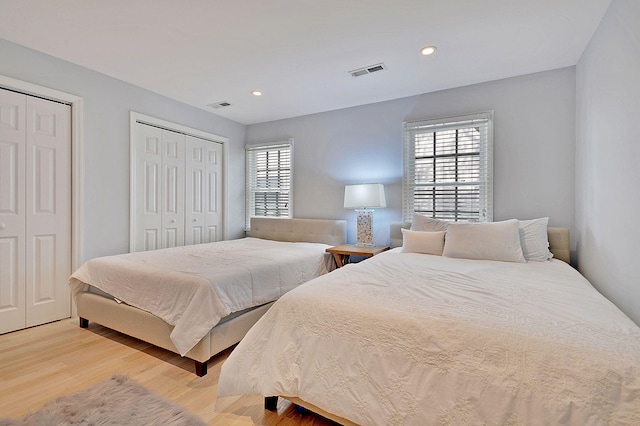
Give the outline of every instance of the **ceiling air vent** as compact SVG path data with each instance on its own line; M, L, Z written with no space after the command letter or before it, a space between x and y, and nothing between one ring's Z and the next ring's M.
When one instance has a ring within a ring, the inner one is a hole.
M384 70L388 69L386 67L383 63L378 63L380 64L377 64L358 69L350 71L349 70L349 74L354 77L358 77L364 75L370 74L375 72Z
M230 102L222 101L216 103L208 104L208 106L215 109L231 106Z

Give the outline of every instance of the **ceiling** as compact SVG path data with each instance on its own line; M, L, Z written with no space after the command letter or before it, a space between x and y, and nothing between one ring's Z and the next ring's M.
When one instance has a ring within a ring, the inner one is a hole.
M0 0L0 37L130 83L244 124L252 124L377 102L482 82L575 65L612 0L182 0ZM387 70L352 78L349 71L384 62ZM422 57L418 51L426 45L437 45L436 54ZM223 101L230 105L215 110L206 105ZM262 90L263 97L252 96L252 90Z

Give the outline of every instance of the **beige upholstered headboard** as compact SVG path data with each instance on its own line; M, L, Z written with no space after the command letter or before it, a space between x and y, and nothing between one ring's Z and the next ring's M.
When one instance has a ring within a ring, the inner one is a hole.
M568 228L548 227L548 233L549 249L553 254L555 259L561 260L567 263L570 263L570 237ZM408 222L392 222L390 231L391 233L391 240L390 244L392 248L402 246L403 241L401 228L409 229L412 223Z
M390 225L390 248L401 247L403 244L403 237L401 229L408 229L412 226L410 222L392 222Z
M567 263L570 263L570 236L568 228L552 227L548 227L547 229L549 245L549 249L553 254L555 259L561 260Z
M311 242L322 243L332 245L338 245L346 243L347 237L347 224L345 220L308 219L254 217L249 220L251 220L251 227L250 236L258 238L290 242Z

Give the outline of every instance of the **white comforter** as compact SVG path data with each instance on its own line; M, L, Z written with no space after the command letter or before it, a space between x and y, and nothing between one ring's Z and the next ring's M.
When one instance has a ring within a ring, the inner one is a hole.
M640 425L640 329L571 267L560 261L521 263L467 260L398 252L394 250L340 269L297 288L280 299L249 332L223 365L217 395L255 394L298 397L322 409L362 425L535 425L558 424L585 425Z
M170 336L172 341L181 354L185 354L223 318L231 313L273 301L295 287L311 279L328 272L329 255L324 252L328 245L316 243L291 243L252 238L234 240L96 258L88 261L71 275L70 284L74 296L89 284L113 296L121 301L154 314L175 327Z

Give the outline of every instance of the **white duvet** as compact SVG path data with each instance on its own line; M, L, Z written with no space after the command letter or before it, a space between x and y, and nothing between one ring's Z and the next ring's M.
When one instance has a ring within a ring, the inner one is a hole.
M298 397L322 409L362 425L640 425L640 329L614 305L598 293L577 271L561 261L518 263L469 260L400 252L396 249L347 266L312 281L283 296L249 332L223 365L217 395L255 394Z
M273 301L295 287L328 271L329 255L324 252L328 245L316 243L298 243L282 242L253 238L234 240L96 258L88 261L71 275L70 284L74 296L89 284L113 296L121 301L154 314L169 324L175 326L170 337L179 352L184 355L224 317L232 313Z

